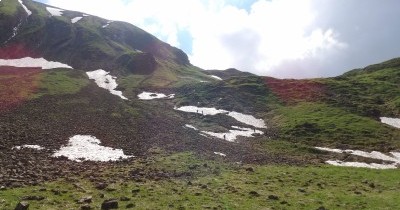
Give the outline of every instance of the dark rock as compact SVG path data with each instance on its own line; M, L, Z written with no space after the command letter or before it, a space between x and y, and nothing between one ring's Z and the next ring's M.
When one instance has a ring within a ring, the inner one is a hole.
M269 194L268 199L273 200L279 200L279 197L275 195L270 195Z
M24 201L20 202L19 202L16 207L15 210L28 210L29 208L29 203Z
M107 188L108 184L104 183L99 183L94 187L99 190L105 190L103 189Z
M375 188L375 184L374 183L370 183L369 186L369 187L374 188Z
M106 200L102 203L101 208L103 210L114 209L118 209L118 201L115 199L108 199L110 200Z
M131 203L130 203L126 205L126 208L129 209L130 208L134 208L135 206L135 204Z
M54 195L61 195L61 191L59 190L52 189L51 192L53 192Z
M250 172L254 172L254 168L250 167L249 167L245 169L247 170L245 171Z
M86 204L80 207L82 208L79 209L84 210L90 210L93 208L88 204Z
M323 206L319 206L321 207L317 208L317 210L328 210Z
M1 186L0 189L0 191L2 191L6 190L6 187L5 186Z
M41 196L24 196L23 195L22 200L29 200L40 201L45 199L45 197Z
M131 199L125 196L124 196L120 198L120 201L130 201Z
M281 200L280 204L284 205L289 203L286 201L282 201Z
M298 191L304 193L306 192L306 190L302 188L299 188Z
M140 192L140 189L134 189L133 188L132 193L134 193L136 194Z
M254 197L259 197L260 195L258 192L254 191L250 191L249 194L250 195Z

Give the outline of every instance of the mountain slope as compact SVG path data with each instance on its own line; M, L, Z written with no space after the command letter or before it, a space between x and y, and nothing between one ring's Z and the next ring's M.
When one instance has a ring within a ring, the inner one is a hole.
M33 14L28 15L21 4L14 0L5 0L0 3L0 12L2 16L0 25L3 29L0 34L0 42L2 46L0 54L2 58L29 56L34 57L43 57L49 60L65 63L76 69L89 70L103 69L119 76L126 76L132 74L145 76L138 80L152 79L165 80L170 83L162 82L159 86L169 85L180 80L179 76L184 76L186 72L199 71L194 79L201 78L205 80L210 79L196 68L191 65L186 54L180 50L162 42L152 35L128 23L107 20L73 11L60 10L60 14L52 14L54 7L27 0L22 1L24 6ZM158 86L157 81L149 85ZM180 73L177 69L182 69Z

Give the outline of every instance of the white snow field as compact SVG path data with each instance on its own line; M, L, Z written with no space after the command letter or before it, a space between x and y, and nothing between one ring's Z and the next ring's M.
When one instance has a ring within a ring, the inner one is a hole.
M214 152L214 154L224 157L226 157L226 154L219 152Z
M380 152L374 151L370 152L366 152L359 150L348 150L334 149L322 147L315 147L316 149L335 153L346 153L357 156L386 161L393 162L393 164L380 164L370 163L372 164L365 163L351 162L331 161L333 160L325 161L329 164L340 166L348 166L350 167L354 165L354 167L361 167L365 166L366 168L385 169L384 165L388 167L386 168L391 168L395 167L396 169L396 165L400 164L400 153L396 152L390 152L390 155L384 154Z
M252 115L248 115L233 111L231 112L225 110L213 108L209 108L192 106L183 106L178 108L176 106L174 109L179 111L195 113L206 115L226 114L231 117L242 123L253 126L257 128L267 128L265 124L265 121L261 119L257 119L253 116Z
M326 163L332 165L336 166L349 167L367 168L374 169L395 169L397 168L395 164L385 164L369 163L371 164L360 162L346 162L335 160L337 161L328 160L330 161L326 161Z
M84 17L76 17L70 20L72 21L70 22L75 23L82 19Z
M14 59L0 59L0 66L6 66L21 67L25 67L40 68L45 69L64 68L68 68L72 69L72 67L66 64L61 63L59 62L47 61L46 59L42 58L38 58L24 57L26 58Z
M217 80L223 80L223 79L219 77L214 75L210 75L211 77Z
M254 130L250 128L243 128L235 126L232 126L233 130L229 130L229 132L225 133L218 133L205 131L201 131L201 133L221 139L233 142L237 139L238 136L249 137L253 137L253 134L258 134L262 135L263 133L263 132L258 130Z
M45 148L38 145L24 145L20 146L16 146L11 149L18 149L16 150L25 149L29 149L40 150L44 150Z
M62 16L63 14L63 12L64 10L51 7L46 7L46 10L53 16Z
M23 3L22 0L18 0L18 1L26 12L29 17L32 13Z
M382 123L398 128L400 128L400 118L395 118L381 117L380 119Z
M175 94L172 94L168 95L168 96L162 93L148 92L145 91L141 93L138 96L138 98L141 100L149 100L158 99L167 98L171 99L175 97Z
M81 162L82 160L93 161L105 162L110 161L116 161L122 159L126 159L134 156L129 156L125 155L122 149L116 149L109 147L100 146L101 141L94 136L86 135L75 135L69 139L68 145L62 147L52 155L55 157L59 157L63 156L69 159L77 162Z
M118 85L116 81L116 77L109 75L109 72L107 72L101 69L93 71L85 73L88 75L89 79L93 79L99 87L106 89L112 94L116 95L125 100L127 100L129 99L123 96L121 91L114 90L116 89Z

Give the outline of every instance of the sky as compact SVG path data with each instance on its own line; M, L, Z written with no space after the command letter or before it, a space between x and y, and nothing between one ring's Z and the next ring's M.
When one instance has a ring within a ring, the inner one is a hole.
M279 78L308 78L337 76L351 69L364 67L368 65L381 62L396 57L400 57L400 49L398 42L400 35L400 1L396 0L246 0L88 0L38 0L44 3L66 9L79 11L109 19L129 22L145 30L171 45L179 48L188 54L191 63L204 69L221 69L234 68L264 76L271 76Z

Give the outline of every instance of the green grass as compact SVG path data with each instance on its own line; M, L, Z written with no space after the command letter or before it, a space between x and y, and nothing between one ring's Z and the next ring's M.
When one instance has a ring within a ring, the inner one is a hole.
M136 209L202 209L206 208L229 209L316 209L322 206L328 209L396 209L400 208L398 193L400 175L397 170L376 170L353 168L344 168L328 166L272 166L240 165L232 163L226 163L218 156L216 160L204 159L190 153L180 153L171 155L161 155L143 160L138 160L131 163L99 171L97 178L106 180L109 185L105 190L97 190L94 183L84 176L78 177L71 177L37 186L9 189L0 192L0 209L12 209L23 195L36 195L46 197L41 201L30 201L31 209L77 209L81 206L75 202L86 196L92 196L93 201L90 205L98 209L104 199L127 197L130 201L119 201L120 208L124 209L127 204L132 203ZM144 175L139 182L132 180L123 180L117 177L129 175L131 170L140 170ZM151 174L162 172L177 175L166 178L144 178ZM245 169L253 167L254 173ZM276 196L278 199L271 199L270 196Z
M87 77L84 72L76 70L49 70L42 73L39 87L39 91L32 97L37 98L46 95L55 95L74 94L80 91L84 87L90 83Z
M18 1L12 0L4 0L0 2L0 9L1 13L7 16L11 16L11 15L15 14L18 9L19 5Z
M351 145L355 147L380 149L387 150L394 147L398 149L400 137L400 132L381 123L373 119L356 115L336 107L332 107L322 103L300 103L294 106L283 107L278 110L274 120L281 130L281 137L292 141L301 142L314 145L329 145L334 146L347 145Z

